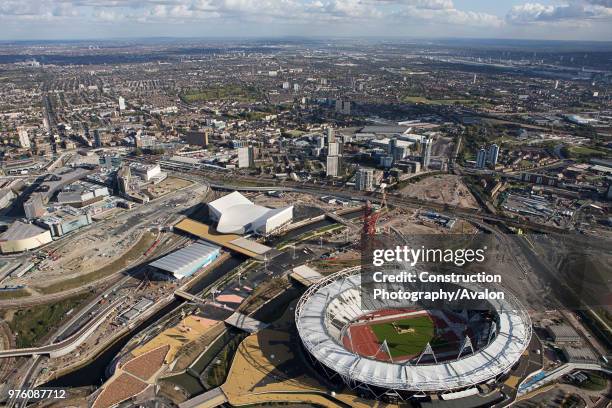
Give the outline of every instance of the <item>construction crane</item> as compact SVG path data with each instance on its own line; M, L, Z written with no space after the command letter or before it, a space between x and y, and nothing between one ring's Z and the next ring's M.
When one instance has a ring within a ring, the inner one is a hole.
M363 224L362 235L367 236L372 236L376 234L376 225L378 220L382 214L387 205L386 194L386 189L387 185L383 182L381 185L382 198L380 207L378 210L374 210L372 204L368 199L364 207L364 211Z

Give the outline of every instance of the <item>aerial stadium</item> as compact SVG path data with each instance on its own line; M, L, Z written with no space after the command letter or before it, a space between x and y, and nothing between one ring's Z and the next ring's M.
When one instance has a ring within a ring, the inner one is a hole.
M518 301L508 294L503 300L490 300L487 310L450 310L429 309L409 300L382 300L362 299L360 267L343 270L320 280L309 288L300 299L296 308L295 323L304 349L317 370L332 380L343 383L361 395L379 399L407 400L414 397L425 397L437 394L454 398L473 395L479 392L476 386L484 383L491 385L504 378L517 363L530 343L532 332L531 320Z

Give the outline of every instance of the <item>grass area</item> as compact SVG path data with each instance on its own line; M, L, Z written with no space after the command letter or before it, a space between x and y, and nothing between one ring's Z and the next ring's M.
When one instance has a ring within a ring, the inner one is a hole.
M28 296L30 296L30 294L27 290L23 289L18 289L16 290L6 290L0 291L0 300L13 299L20 298Z
M607 379L599 373L595 372L588 372L589 380L584 383L580 385L580 387L588 390L597 391L602 391L606 389L607 385Z
M62 321L67 317L67 313L81 304L91 295L89 294L84 294L62 300L55 303L45 304L30 307L30 308L17 310L9 322L11 329L16 335L16 339L17 347L24 348L33 346L46 335L59 326Z
M611 153L607 151L584 146L572 146L563 151L568 153L571 158L584 158L599 157L603 157Z
M330 274L341 270L346 268L351 267L357 266L361 264L361 260L359 257L354 259L322 259L311 262L311 265L324 275Z
M370 326L379 342L386 340L393 358L405 356L410 356L415 355L421 352L434 336L434 326L432 320L427 316L422 316L418 317L398 320L391 322L376 324Z
M46 286L35 287L38 291L44 294L50 294L64 291L87 285L98 280L119 272L138 259L152 245L155 240L156 235L150 232L145 232L138 242L124 254L119 258L95 271L78 276L62 281Z
M204 102L216 100L234 100L242 102L254 102L260 97L259 93L255 87L245 87L237 85L227 85L223 86L215 86L199 90L190 90L180 95L180 97L185 103Z
M290 130L286 132L289 136L293 137L297 137L301 136L306 133L306 132L299 130L293 129L295 130Z

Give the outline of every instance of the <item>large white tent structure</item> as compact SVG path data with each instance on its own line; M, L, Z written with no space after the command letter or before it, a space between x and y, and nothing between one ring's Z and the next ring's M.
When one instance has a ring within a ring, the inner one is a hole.
M210 217L212 221L217 222L217 231L226 234L239 234L254 233L262 235L267 235L285 224L291 222L293 218L293 206L276 209L269 208L257 205L252 202L237 191L229 194L209 203L208 205Z

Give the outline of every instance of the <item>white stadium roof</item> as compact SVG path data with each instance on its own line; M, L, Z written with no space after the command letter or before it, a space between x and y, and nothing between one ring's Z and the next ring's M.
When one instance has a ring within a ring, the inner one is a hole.
M241 234L250 232L267 233L292 220L293 216L293 206L277 209L272 209L254 204L240 193L236 191L220 198L208 204L211 217L213 220L218 222L217 227L217 231L221 233L228 234L232 233Z
M531 340L531 322L528 315L520 309L520 304L509 301L507 293L504 301L491 301L499 316L498 333L487 345L473 353L452 361L419 365L387 362L361 356L346 349L341 340L343 330L349 322L362 315L378 309L406 306L406 301L397 302L387 301L383 304L375 305L369 310L363 310L361 306L361 275L357 272L360 268L352 268L329 276L309 288L300 300L296 309L296 323L300 337L310 354L318 361L329 369L351 380L383 388L419 392L451 390L486 382L508 371L520 358Z
M220 251L220 247L203 241L199 241L188 246L173 252L148 264L151 266L171 273L178 279L189 276L216 257Z

